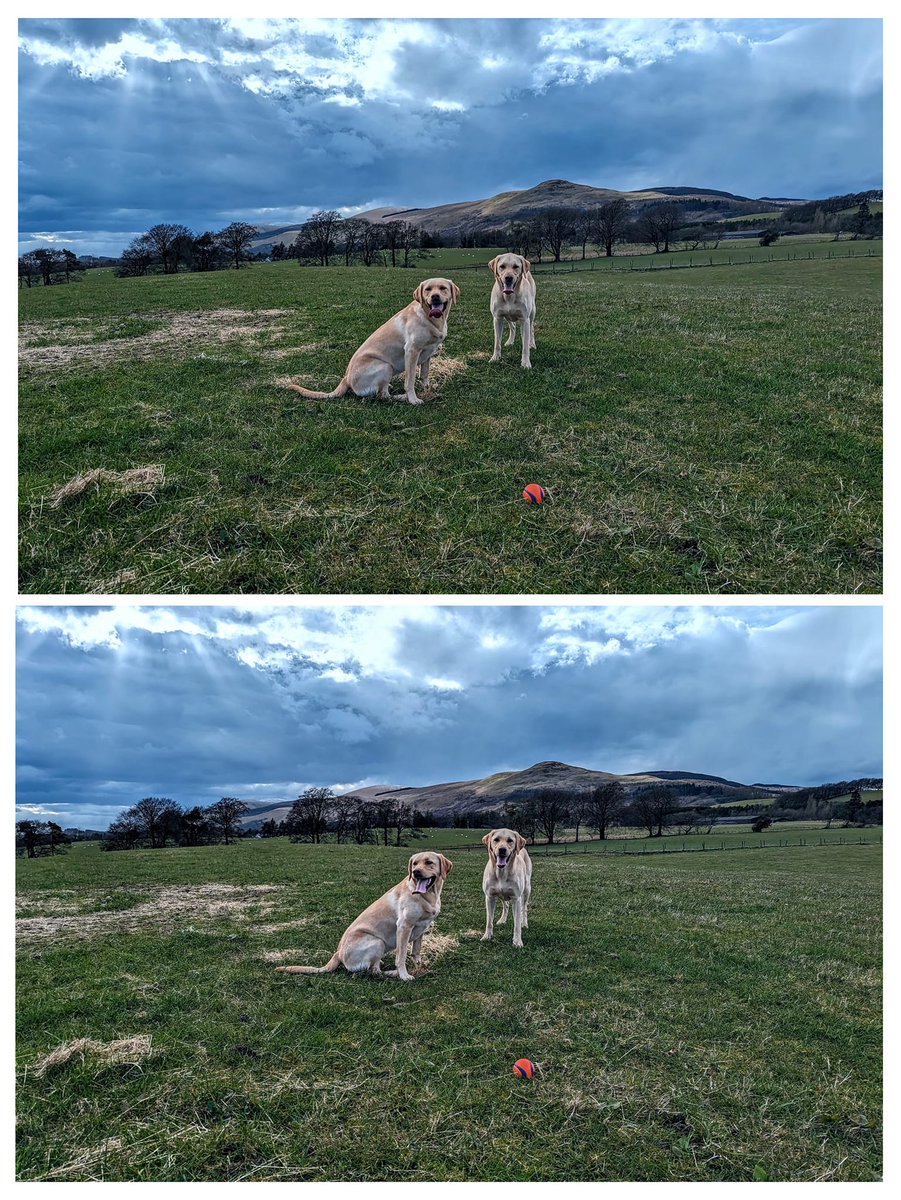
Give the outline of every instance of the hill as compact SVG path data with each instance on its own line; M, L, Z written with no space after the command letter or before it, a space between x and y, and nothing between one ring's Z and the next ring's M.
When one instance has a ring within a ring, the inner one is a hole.
M372 785L354 791L353 795L372 802L389 798L406 804L441 821L464 815L497 812L505 806L520 803L545 790L585 791L611 781L620 782L629 798L645 787L656 785L666 786L681 800L695 805L747 801L768 793L769 789L738 783L721 777L691 772L669 771L651 771L620 775L571 765L557 761L544 761L522 770L499 772L484 778L420 786ZM291 800L261 805L254 804L244 820L245 825L255 826L268 819L283 820L290 808ZM784 790L788 785L777 785L771 791Z
M653 203L678 201L682 206L686 221L719 219L755 213L768 209L778 210L785 205L769 200L751 198L712 188L681 186L664 186L636 191L623 191L611 188L601 188L554 178L523 190L506 191L485 199L448 203L431 207L384 207L367 210L356 215L373 223L383 224L393 220L402 220L418 226L430 234L441 234L447 241L506 227L510 222L532 219L543 210L559 207L581 210L591 209L614 199L624 199L637 211ZM260 228L260 236L254 242L254 249L263 249L277 241L289 246L296 236L299 226Z

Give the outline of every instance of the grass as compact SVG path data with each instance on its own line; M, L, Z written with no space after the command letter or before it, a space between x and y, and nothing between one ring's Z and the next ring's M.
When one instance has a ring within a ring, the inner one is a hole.
M487 252L441 252L417 270L300 269L294 263L261 265L239 272L123 280L100 271L73 285L22 291L20 587L23 593L848 593L881 591L880 468L880 261L876 258L818 258L702 270L596 271L541 276L534 370L523 373L513 352L492 366L488 271L459 272L463 293L436 373L439 393L418 410L395 401L307 401L280 385L285 378L320 387L336 385L352 351L387 315L405 304L422 275L447 269L443 257ZM527 507L519 494L529 481L545 485L551 502Z
M19 1179L120 1181L527 1180L872 1181L880 1176L879 846L782 849L757 854L536 858L534 903L524 949L513 955L508 925L482 945L481 855L459 853L448 881L428 971L415 981L279 976L276 962L325 962L346 922L402 875L409 849L293 846L280 838L225 847L104 854L93 844L77 845L66 858L20 862L21 933L18 971ZM531 1083L513 1077L511 1063L522 1055L536 1060L542 1071Z

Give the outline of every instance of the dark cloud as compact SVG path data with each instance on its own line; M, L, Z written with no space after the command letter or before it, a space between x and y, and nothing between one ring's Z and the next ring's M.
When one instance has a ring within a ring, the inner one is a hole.
M817 196L881 185L881 22L875 20L685 21L428 20L411 21L25 20L20 23L21 226L23 245L36 245L34 234L65 231L84 248L102 241L107 252L158 220L179 220L194 229L217 228L238 216L273 223L301 219L316 207L360 208L380 204L425 205L482 197L559 176L610 188L690 184L758 195Z
M18 713L19 808L98 827L143 795L164 794L185 803L206 803L232 793L250 799L290 799L311 782L344 788L368 783L423 784L470 778L551 758L605 770L682 769L722 775L748 782L814 783L861 774L881 774L881 613L877 607L672 609L603 607L578 610L504 606L395 608L308 607L250 611L229 609L22 609L19 624Z

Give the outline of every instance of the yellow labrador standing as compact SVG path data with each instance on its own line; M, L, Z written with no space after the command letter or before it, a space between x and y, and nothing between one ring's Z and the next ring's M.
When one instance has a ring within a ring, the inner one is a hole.
M338 387L330 393L312 391L295 384L286 385L307 397L316 399L337 398L350 391L361 397L376 395L381 398L388 398L390 381L397 374L404 373L406 396L409 403L418 405L424 402L415 394L416 371L420 367L422 387L427 389L430 360L441 347L447 335L447 319L450 309L459 297L460 289L448 278L432 278L421 283L413 293L414 301L374 331L355 352Z
M437 852L421 852L410 858L406 877L362 912L345 931L333 956L324 966L280 966L277 970L289 973L313 974L335 972L341 965L350 973L370 972L376 975L398 976L401 980L409 981L413 978L406 966L408 951L412 945L415 967L420 964L422 939L440 911L440 897L445 878L453 868L451 861ZM392 950L395 954L396 969L382 973L381 959Z
M522 348L521 367L531 369L530 350L535 347L534 326L536 307L536 286L529 260L517 254L505 253L494 258L489 264L495 278L490 300L490 307L494 322L494 349L490 362L500 362L504 320L509 324L508 346L515 342L517 323L520 327Z
M492 830L481 839L488 849L489 858L483 876L483 887L486 903L486 928L482 940L490 940L493 936L494 915L497 899L502 901L502 914L498 923L505 923L510 902L512 901L514 918L513 945L519 947L523 946L522 929L528 927L528 906L530 898L532 866L524 838L517 832L506 828Z

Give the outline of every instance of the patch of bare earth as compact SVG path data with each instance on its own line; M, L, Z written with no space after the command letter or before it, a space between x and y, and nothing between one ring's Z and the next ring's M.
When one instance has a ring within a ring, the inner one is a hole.
M16 923L16 936L24 941L38 941L48 939L88 940L94 937L148 928L161 929L184 928L186 920L202 921L225 917L238 922L255 921L259 915L270 913L276 906L281 887L274 885L238 886L211 884L197 887L166 887L146 890L146 901L126 910L59 915L51 913L18 919Z
M19 358L21 367L56 371L78 362L99 366L124 360L145 360L157 358L162 354L190 357L203 345L243 344L262 335L281 334L282 319L289 315L289 310L279 309L253 311L221 309L180 313L149 313L148 317L161 323L160 327L140 336L102 341L91 340L91 328L80 329L69 321L34 323L26 323L21 327ZM33 345L34 341L44 341L56 337L55 344Z

